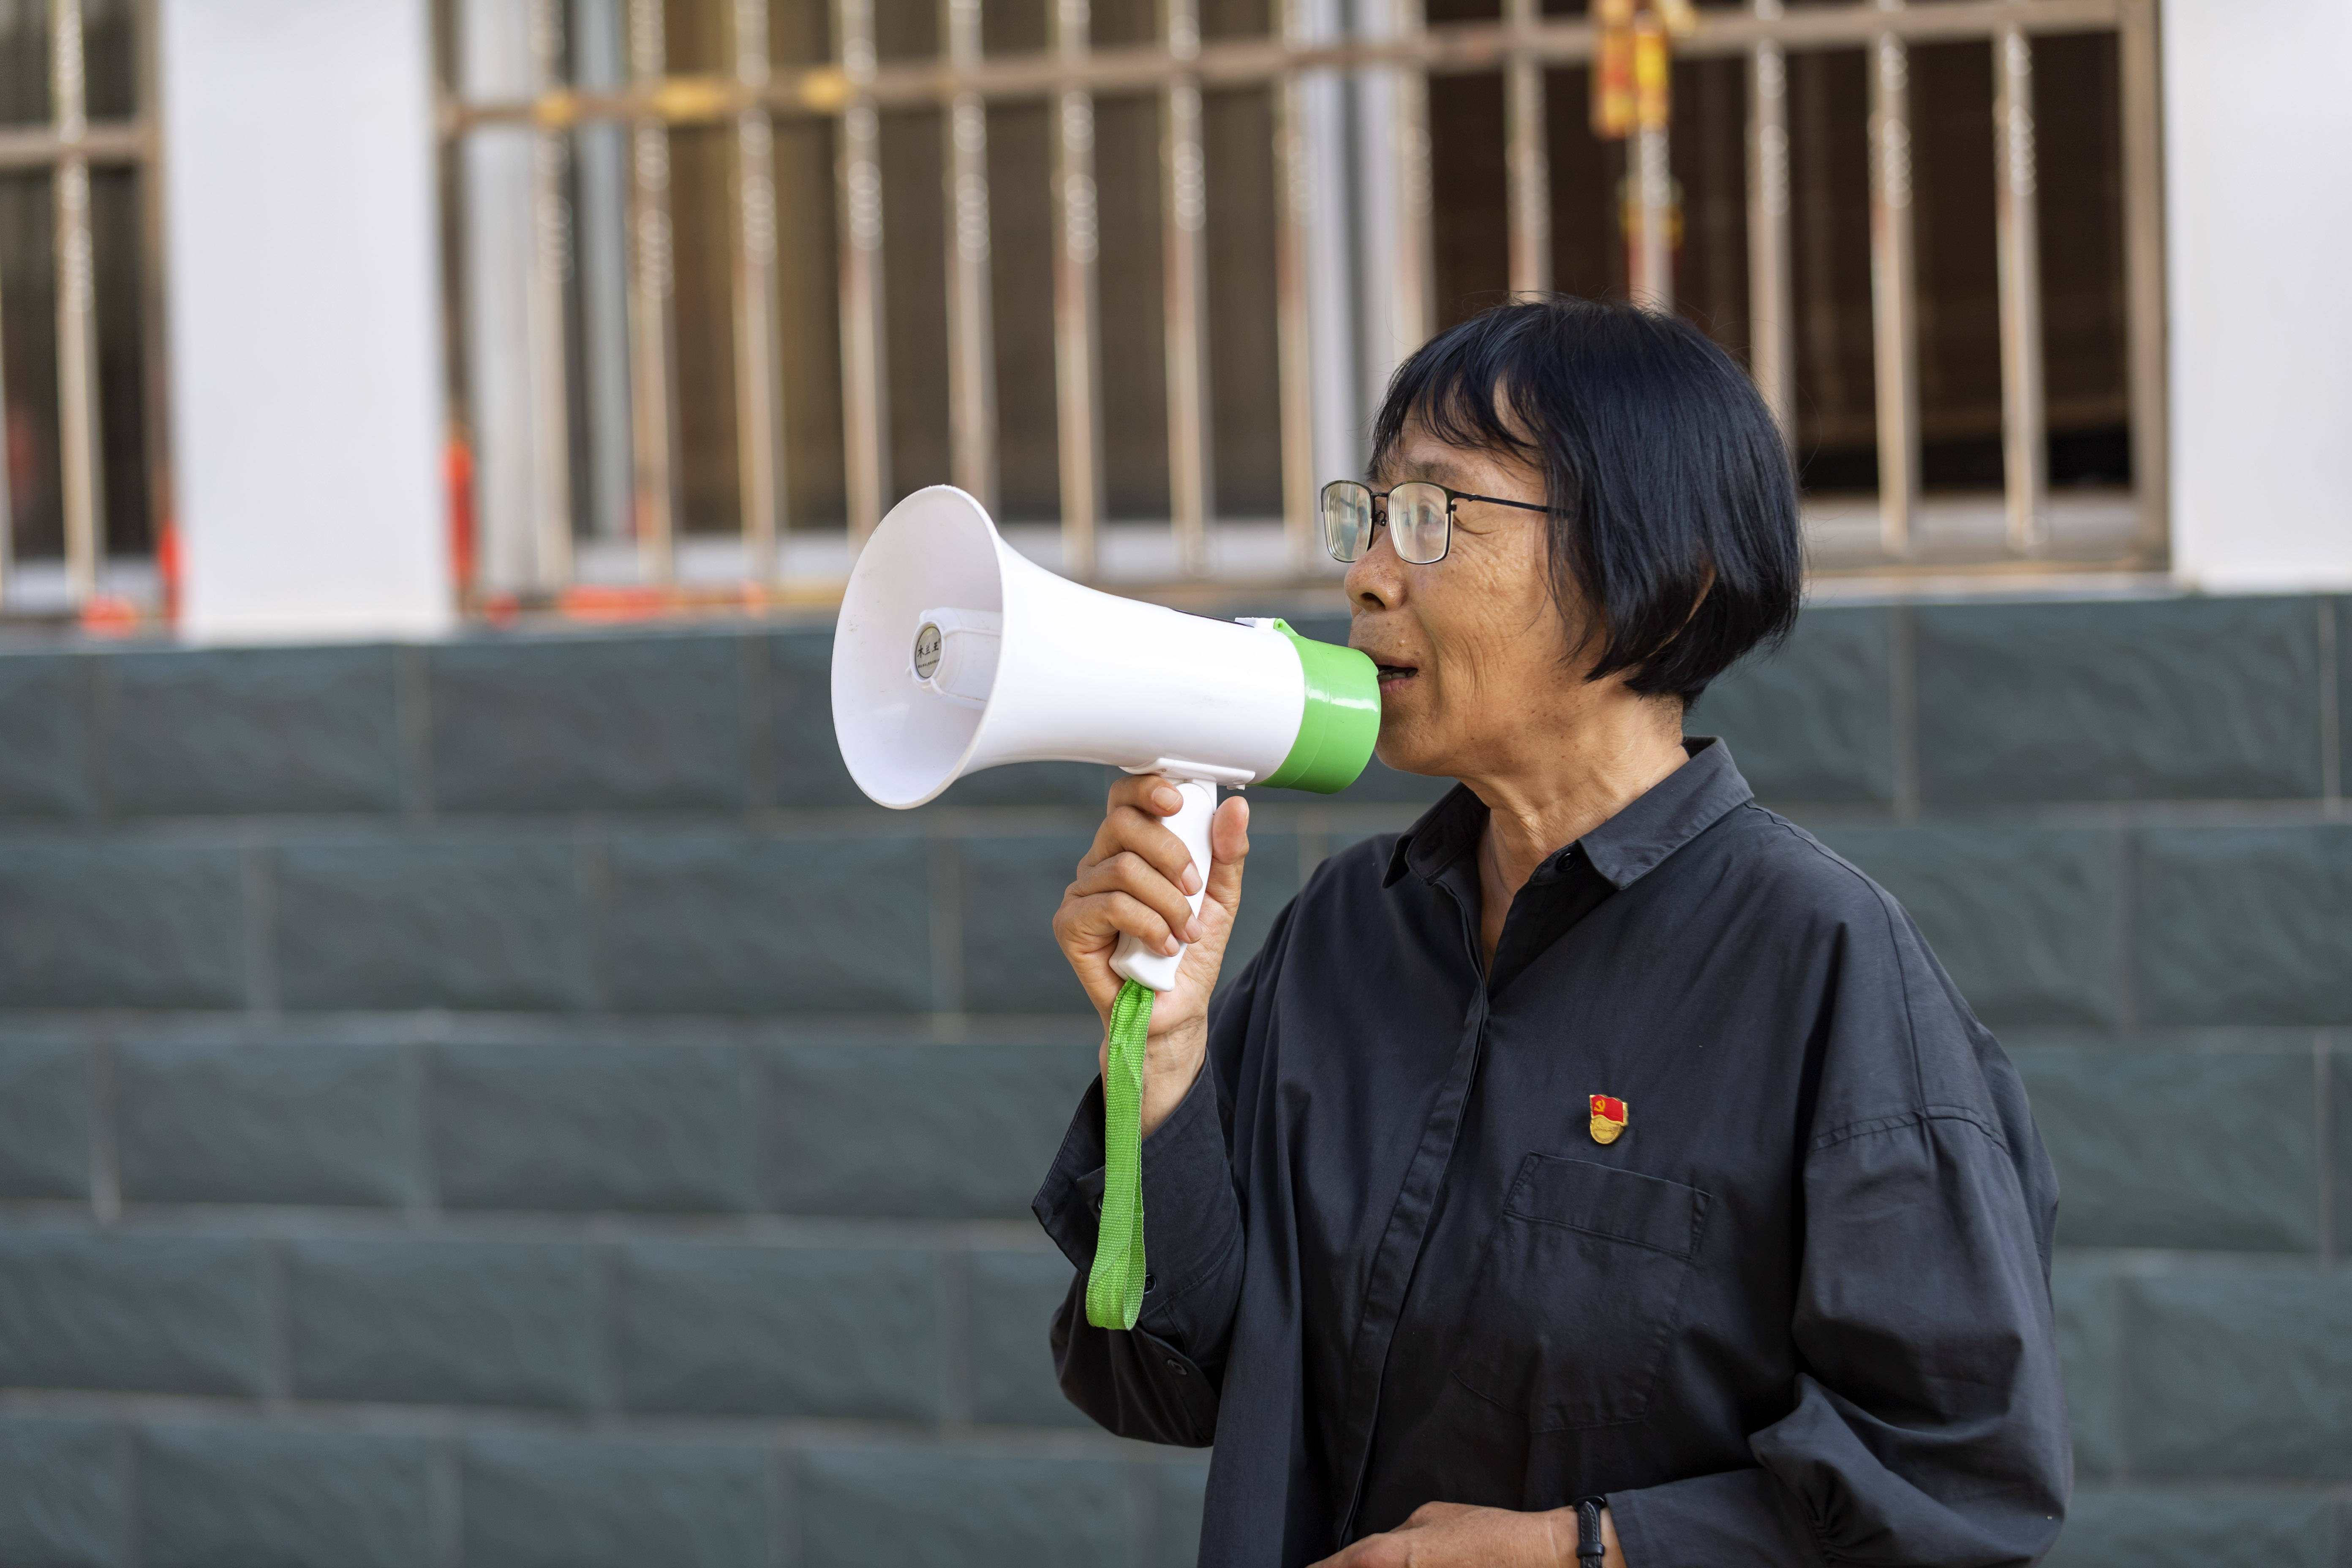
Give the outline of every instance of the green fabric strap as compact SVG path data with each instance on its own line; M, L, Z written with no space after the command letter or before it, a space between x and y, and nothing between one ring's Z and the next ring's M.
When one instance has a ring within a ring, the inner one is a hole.
M1103 1089L1106 1111L1104 1186L1096 1251L1087 1287L1087 1317L1091 1326L1132 1331L1139 1318L1146 1276L1143 1217L1139 1172L1141 1082L1148 1028L1156 993L1131 978L1125 983L1114 1005L1108 1032Z

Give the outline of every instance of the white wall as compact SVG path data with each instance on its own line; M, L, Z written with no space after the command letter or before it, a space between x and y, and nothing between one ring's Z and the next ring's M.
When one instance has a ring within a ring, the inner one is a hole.
M436 635L453 622L442 470L444 420L429 32L426 0L162 0L159 58L174 477L184 562L183 630L194 640L247 641Z
M2352 436L2352 5L2344 0L2163 0L2174 541L2175 569L2185 581L2211 591L2352 585L2352 489L2346 460Z

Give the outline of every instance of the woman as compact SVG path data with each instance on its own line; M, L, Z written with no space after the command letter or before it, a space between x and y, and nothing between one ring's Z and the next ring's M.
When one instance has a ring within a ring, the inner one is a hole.
M1793 482L1775 426L1735 363L1685 323L1624 307L1561 299L1498 307L1433 340L1398 372L1374 431L1373 485L1326 490L1326 536L1349 567L1351 641L1381 667L1382 761L1461 783L1404 834L1360 842L1326 860L1213 1006L1210 1000L1244 886L1247 806L1221 807L1199 916L1184 901L1202 875L1160 821L1178 802L1158 779L1125 779L1055 921L1058 939L1098 1010L1112 1005L1116 938L1190 942L1178 987L1154 1007L1144 1076L1142 1176L1150 1283L1133 1331L1089 1328L1082 1306L1104 1164L1099 1084L1080 1108L1034 1209L1078 1271L1052 1337L1068 1397L1112 1432L1213 1449L1200 1561L1256 1568L1514 1568L1603 1556L1610 1568L1696 1568L1859 1562L1892 1568L2032 1563L2051 1546L2072 1478L2047 1281L2055 1184L2014 1072L1891 898L1801 830L1758 806L1721 742L1683 736L1684 712L1722 668L1792 622L1801 576Z

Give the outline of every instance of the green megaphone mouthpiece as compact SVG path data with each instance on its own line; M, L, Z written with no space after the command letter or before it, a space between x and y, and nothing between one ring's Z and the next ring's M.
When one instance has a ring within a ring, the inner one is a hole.
M1300 660L1305 679L1305 701L1297 738L1282 763L1262 784L1332 795L1354 783L1369 763L1378 737L1381 710L1377 667L1368 656L1357 649L1306 637L1278 618L1270 625L1288 638Z

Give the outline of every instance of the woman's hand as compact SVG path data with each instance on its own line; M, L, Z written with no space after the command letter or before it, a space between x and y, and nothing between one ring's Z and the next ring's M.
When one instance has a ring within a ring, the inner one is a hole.
M1313 1568L1577 1568L1577 1522L1573 1507L1544 1512L1524 1512L1433 1501L1420 1507L1398 1530L1363 1538ZM1604 1508L1601 1517L1606 1568L1625 1568L1610 1515Z
M1171 952L1177 942L1188 943L1174 989L1155 997L1143 1071L1141 1129L1146 1137L1171 1114L1192 1087L1205 1056L1205 1006L1215 986L1238 907L1247 847L1247 806L1239 797L1223 802L1212 822L1212 867L1193 868L1182 842L1160 822L1182 805L1178 790L1158 774L1124 777L1110 788L1107 816L1053 920L1056 939L1106 1025L1124 980L1109 967L1120 934L1134 935L1154 952ZM1206 896L1197 917L1190 910L1187 895L1202 887L1206 879Z

